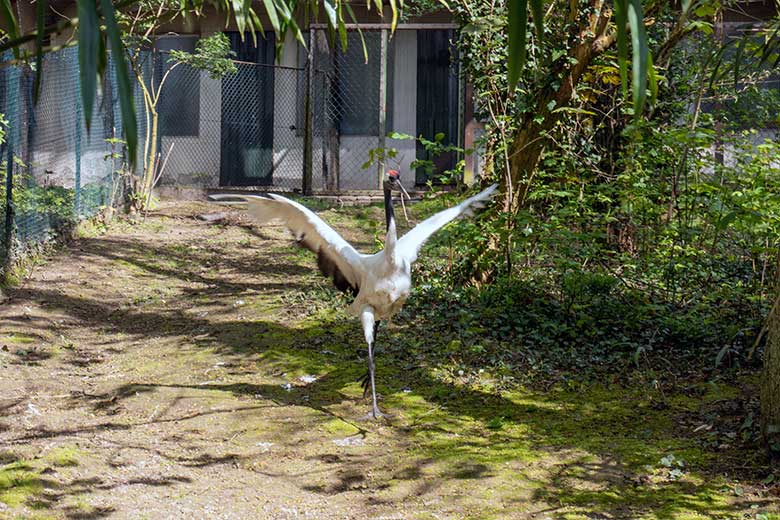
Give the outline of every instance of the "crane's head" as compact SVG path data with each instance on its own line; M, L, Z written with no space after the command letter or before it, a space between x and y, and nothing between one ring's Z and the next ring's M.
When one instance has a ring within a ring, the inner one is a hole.
M400 173L396 170L388 170L386 174L387 176L385 180L385 188L391 190L395 189L401 192L403 197L405 195L408 200L410 197L403 186L400 179Z

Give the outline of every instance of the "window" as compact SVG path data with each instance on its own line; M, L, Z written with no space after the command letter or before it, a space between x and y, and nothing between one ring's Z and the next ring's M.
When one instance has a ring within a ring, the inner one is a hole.
M348 47L344 52L339 44L334 61L336 78L335 101L338 128L341 135L359 135L374 136L379 135L379 99L381 52L381 31L362 31L368 55L368 63L366 63L360 36L356 31L348 31ZM386 102L386 121L385 128L388 132L392 127L393 45L387 46Z
M161 136L198 136L200 119L200 77L202 72L194 69L187 65L179 65L168 74L164 84L158 105L159 121L159 131ZM193 53L199 37L194 35L184 36L166 36L158 38L155 47L160 52L159 63L156 68L156 86L174 64L170 59L168 52L172 50L181 50Z
M381 53L381 31L362 31L369 59L366 64L360 36L356 31L349 30L347 34L348 44L346 52L342 51L340 40L336 38L334 52L326 41L324 31L317 29L318 35L314 45L314 68L312 109L315 122L314 129L315 135L321 135L326 127L335 126L340 135L367 136L379 136L379 96ZM298 101L296 109L296 134L302 137L304 129L304 107L307 84L307 54L303 47L299 45L297 83ZM393 83L395 46L391 38L387 46L386 93L386 114L385 131L390 132L393 128ZM304 36L308 46L309 36L307 32Z

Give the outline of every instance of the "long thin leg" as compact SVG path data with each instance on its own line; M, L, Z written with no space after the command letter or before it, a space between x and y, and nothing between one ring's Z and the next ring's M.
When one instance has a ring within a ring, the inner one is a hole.
M361 384L363 391L363 399L367 398L371 389L370 380L370 369L358 380ZM379 327L382 322L378 320L374 322L373 333L372 337L374 341L370 342L375 346Z
M376 395L375 380L375 368L373 352L375 333L378 329L379 322L374 319L374 315L373 308L366 306L361 313L361 320L363 327L366 341L368 345L369 363L369 380L371 388L372 398L372 415L375 419L383 416L378 407Z
M381 324L381 321L377 320L374 322L374 326L373 333L374 341L376 341L377 336L380 324Z
M372 414L375 419L383 416L378 407L377 402L375 383L375 367L373 355L373 344L368 342L369 366L369 373L371 389L372 399Z

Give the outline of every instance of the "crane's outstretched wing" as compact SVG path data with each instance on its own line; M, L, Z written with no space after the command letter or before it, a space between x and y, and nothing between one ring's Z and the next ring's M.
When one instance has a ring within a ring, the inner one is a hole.
M278 195L259 196L226 194L213 194L208 197L213 200L240 199L247 201L248 212L257 223L263 224L273 220L280 220L292 233L299 244L315 253L320 271L326 276L331 278L338 289L343 292L357 295L364 268L363 256L318 216L303 205Z
M467 216L473 214L473 210L480 208L486 204L492 197L498 185L494 184L478 194L465 200L459 204L436 214L423 221L401 237L396 246L396 254L407 260L410 264L415 261L422 246L428 238L448 223L460 216Z

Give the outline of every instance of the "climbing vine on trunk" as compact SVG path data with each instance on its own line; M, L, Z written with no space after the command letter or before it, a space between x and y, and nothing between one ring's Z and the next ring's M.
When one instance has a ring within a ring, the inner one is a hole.
M777 284L778 294L769 316L767 324L767 341L764 356L764 373L762 378L761 395L761 429L765 444L772 458L780 460L780 278Z

